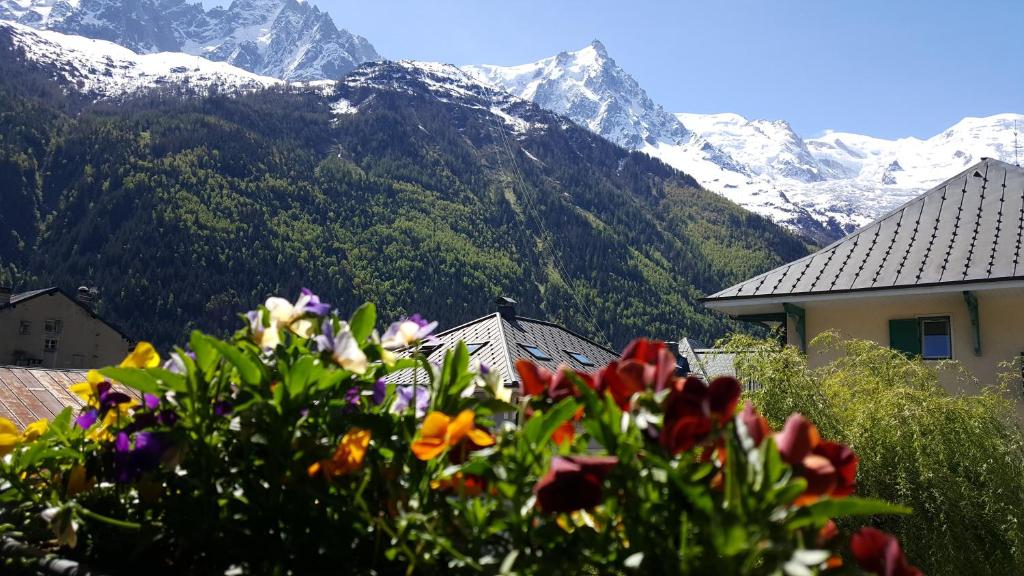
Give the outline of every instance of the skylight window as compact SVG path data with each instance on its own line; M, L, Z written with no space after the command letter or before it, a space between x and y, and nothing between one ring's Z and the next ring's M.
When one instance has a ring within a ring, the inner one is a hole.
M484 342L482 343L468 343L467 348L470 355L474 354L478 350L488 343Z
M595 365L593 361L588 357L584 354L567 350L566 351L567 354L582 365L590 367Z
M552 357L545 352L540 348L536 346L523 344L521 345L534 359L542 361L547 361L552 360Z

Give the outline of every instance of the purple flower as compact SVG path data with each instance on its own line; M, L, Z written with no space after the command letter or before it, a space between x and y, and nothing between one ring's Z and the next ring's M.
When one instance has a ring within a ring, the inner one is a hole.
M157 418L159 423L164 426L172 426L178 421L178 417L177 413L172 410L163 410L158 413Z
M139 432L134 437L134 448L128 434L120 432L115 441L115 452L112 457L115 480L120 483L130 482L138 478L141 474L157 467L168 446L166 439L161 434L150 432Z
M396 389L396 398L392 410L396 412L403 412L410 407L415 397L415 413L417 418L425 417L430 401L430 394L428 388L424 386L408 386L398 386Z
M307 288L302 288L300 297L296 303L295 307L298 313L302 314L309 313L321 317L327 314L330 308L329 304L321 302L319 296L315 294Z
M94 409L90 409L79 415L75 420L76 425L85 430L87 430L95 424L99 416L98 411Z
M358 387L353 387L348 389L345 398L347 403L351 406L358 406L360 402L360 398L361 392Z
M144 392L143 397L143 403L146 408L150 410L155 410L159 406L160 400L158 396Z
M374 405L380 405L385 401L387 392L387 382L385 378L380 378L375 382L374 386L372 398Z
M119 453L129 453L131 448L130 444L130 440L128 434L122 431L118 433L115 442L115 451Z
M331 320L325 320L322 324L322 334L315 338L318 350L322 352L326 351L330 353L334 362L343 368L357 374L364 374L368 368L368 359L362 350L349 329L347 324L342 323L340 332L334 334L333 326Z
M428 343L436 342L435 338L428 338L437 326L437 322L427 322L418 313L400 320L391 324L388 329L382 337L382 346L386 349L395 350L407 347L421 341Z
M104 412L118 405L130 402L131 398L126 394L112 390L110 382L103 382L97 385L98 397L101 411Z
M233 411L233 406L231 402L226 400L221 400L213 403L213 413L215 416L222 417L226 416Z

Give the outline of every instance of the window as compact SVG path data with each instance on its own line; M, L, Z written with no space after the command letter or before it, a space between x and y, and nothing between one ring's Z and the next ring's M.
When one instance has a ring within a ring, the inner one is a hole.
M951 325L949 317L923 317L919 318L889 320L890 347L901 352L910 357L920 356L926 359L952 359Z
M44 323L44 331L49 334L60 333L62 328L62 322L57 319L47 319Z
M27 335L31 333L31 322L26 320L21 320L19 324L19 335Z
M542 361L547 361L553 359L548 354L538 347L532 345L520 344L534 359Z
M566 350L565 352L571 357L582 365L590 367L594 365L593 361L588 357L582 353Z
M44 342L44 351L50 353L57 351L57 344L58 342L56 338L51 338L47 337Z
M927 359L952 359L952 351L950 319L946 316L936 318L921 318L922 350L922 358Z
M474 354L478 350L487 344L486 342L482 343L471 343L467 344L467 348L470 355Z

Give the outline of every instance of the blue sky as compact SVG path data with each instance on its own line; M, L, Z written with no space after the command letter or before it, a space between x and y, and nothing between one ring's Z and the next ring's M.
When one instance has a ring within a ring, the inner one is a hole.
M385 57L463 63L517 64L580 48L596 38L606 45L611 56L640 82L656 102L673 112L737 112L750 118L787 119L802 136L815 136L828 129L859 132L881 137L932 136L965 116L1024 111L1024 0L887 0L672 0L539 0L508 2L481 0L309 0L331 13L338 25L368 38Z

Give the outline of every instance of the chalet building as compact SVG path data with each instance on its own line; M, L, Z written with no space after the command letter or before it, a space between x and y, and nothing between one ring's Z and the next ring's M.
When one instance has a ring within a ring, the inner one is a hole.
M131 350L132 342L120 329L96 315L92 308L96 291L82 287L74 298L55 286L44 289L12 294L9 288L0 288L0 365L72 369L93 368L118 363Z
M554 323L516 315L515 300L502 297L497 300L498 311L436 334L438 344L426 351L431 362L441 363L446 353L460 341L465 342L469 351L471 365L476 368L483 364L498 374L508 394L504 400L510 400L520 384L515 364L518 359L527 359L554 372L562 363L581 372L593 372L619 357L618 353L583 336ZM397 384L412 384L414 371L406 370L392 375L389 379Z
M1004 362L1013 361L1024 353L1024 175L1022 168L992 159L984 160L850 235L813 254L723 290L704 299L705 305L741 320L783 326L787 342L805 351L813 337L833 329L848 337L872 340L926 360L956 359L984 385L997 383ZM943 385L952 390L960 386L951 371L943 373ZM812 366L830 361L828 356L812 352L807 358ZM1012 392L1020 399L1020 386Z

